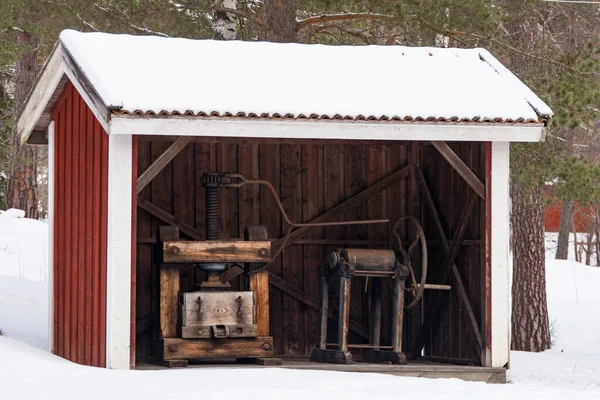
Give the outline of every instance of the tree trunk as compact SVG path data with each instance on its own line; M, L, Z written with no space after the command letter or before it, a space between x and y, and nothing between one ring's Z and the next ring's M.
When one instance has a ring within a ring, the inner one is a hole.
M577 239L578 241L576 227L574 219L572 214L571 221L571 229L573 233L574 237L574 243L573 247L574 251L575 259L576 262L581 262L580 257Z
M547 306L545 269L544 218L544 208L541 189L535 189L531 191L525 191L513 183L511 187L512 211L511 219L512 225L513 271L512 298L512 341L511 348L514 350L539 352L548 349L550 344L549 324Z
M263 20L268 28L266 29L264 40L272 42L280 42L289 43L297 41L296 0L266 0L264 7Z
M234 16L224 12L218 11L213 15L212 24L212 29L214 33L214 38L218 40L235 40L237 35L237 28ZM237 5L237 0L215 0L214 4L219 7L223 7L232 9L236 9Z
M570 228L572 215L572 211L573 205L572 201L564 201L562 207L561 216L558 235L558 242L556 254L556 259L567 260L568 258L568 249L570 233Z
M595 220L595 224L596 244L596 266L600 268L600 205L596 205Z
M15 127L12 134L10 144L12 153L10 159L7 194L7 207L21 209L25 211L27 217L37 219L39 215L37 186L37 149L30 145L22 145L19 135ZM15 86L13 110L14 122L18 119L28 95L36 80L38 64L38 41L25 33L19 33L18 42L27 49L17 61L15 71Z

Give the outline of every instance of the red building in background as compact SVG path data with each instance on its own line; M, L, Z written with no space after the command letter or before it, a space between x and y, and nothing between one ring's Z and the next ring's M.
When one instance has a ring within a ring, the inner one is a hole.
M544 196L549 202L545 209L545 219L544 226L545 232L558 232L559 228L562 209L562 202L558 199L552 196L552 185L547 185L544 189ZM578 204L574 204L572 216L576 231L579 232L587 232L593 229L595 218L594 206L582 206Z

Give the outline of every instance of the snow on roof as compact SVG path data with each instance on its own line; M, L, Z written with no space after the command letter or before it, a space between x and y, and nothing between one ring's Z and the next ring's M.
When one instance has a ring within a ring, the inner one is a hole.
M519 122L537 122L552 115L551 109L488 52L482 49L421 48L398 46L337 46L230 41L221 41L89 33L68 30L61 33L60 40L95 89L106 106L127 113L217 115L308 118L460 120Z

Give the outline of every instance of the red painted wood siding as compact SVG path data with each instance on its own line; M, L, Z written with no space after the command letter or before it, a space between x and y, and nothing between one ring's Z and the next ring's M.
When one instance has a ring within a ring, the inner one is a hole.
M55 143L54 166L55 170L54 251L53 269L54 283L53 290L54 296L53 353L79 364L104 367L106 362L106 289L107 219L108 136L72 84L68 83L52 111L52 119L55 123Z
M544 188L544 197L547 202L545 209L545 217L544 228L546 232L559 232L560 221L562 212L562 202L557 198L553 196L553 187L547 184ZM575 203L573 208L572 215L573 221L575 224L575 228L578 233L592 231L595 223L595 207L585 206Z

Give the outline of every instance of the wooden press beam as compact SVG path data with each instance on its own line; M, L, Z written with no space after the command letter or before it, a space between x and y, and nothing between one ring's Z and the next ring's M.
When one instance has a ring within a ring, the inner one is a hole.
M193 139L193 137L187 136L182 136L177 139L164 153L159 156L157 160L148 167L137 180L137 195L171 162Z
M477 198L475 194L472 196L467 205L463 210L460 221L451 247L447 238L429 188L421 170L417 167L416 172L417 180L422 194L426 203L429 208L440 239L443 245L442 247L446 257L446 266L449 268L456 283L456 288L460 299L464 304L474 334L476 338L479 352L483 347L483 338L461 277L458 269L455 263L455 259L458 252L458 248L467 226L468 221ZM432 312L429 312L426 316L426 320L422 326L421 333L417 342L418 349L415 349L415 354L420 354L420 350L422 349L425 332L429 326ZM436 292L436 296L432 304L431 310L434 309L439 292ZM447 282L449 273L447 270L443 283Z
M172 226L177 226L179 230L189 236L195 240L203 240L204 235L200 231L159 207L149 201L138 195L137 198L137 205L141 208L164 222L165 222Z
M454 151L450 148L446 142L436 141L431 141L432 144L438 151L450 164L467 183L477 194L480 198L485 199L485 186L471 170Z
M269 283L273 286L279 289L298 300L307 306L319 311L320 309L318 302L316 301L302 290L284 280L276 275L269 273ZM369 332L364 326L351 319L349 323L349 330L366 339L369 339ZM338 316L330 309L329 318L333 320L337 320Z
M271 260L271 255L270 251L271 245L270 241L163 241L163 262L168 263L191 263L210 262L241 263L250 262L265 263Z
M392 173L370 186L322 214L310 221L310 223L329 222L339 215L343 214L352 208L371 197L371 196L384 190L390 186L410 176L411 166L407 165ZM298 228L294 231L286 238L282 238L273 243L274 253L279 251L280 246L286 247L292 244L310 231L315 227L307 226Z

